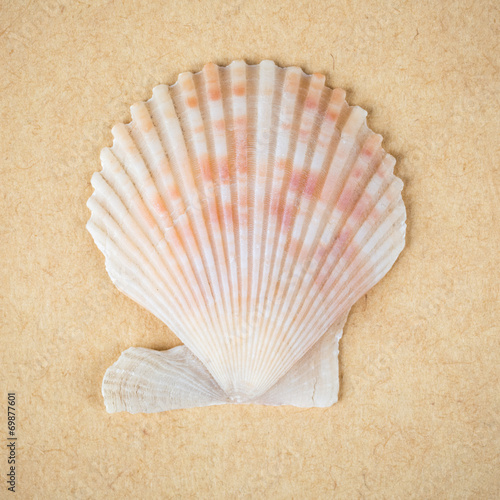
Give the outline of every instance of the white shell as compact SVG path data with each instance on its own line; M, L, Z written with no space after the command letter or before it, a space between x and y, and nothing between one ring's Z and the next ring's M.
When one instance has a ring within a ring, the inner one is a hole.
M166 323L185 345L162 353L140 348L128 349L107 372L102 385L107 411L149 412L233 402L325 407L336 402L338 390L338 342L350 307L388 272L404 246L406 211L401 197L402 181L393 175L394 159L381 148L382 138L367 127L365 110L347 105L344 90L325 87L323 75L305 75L298 67L280 68L269 60L252 67L239 60L224 68L208 63L199 74L183 73L174 85L155 87L151 100L131 106L132 122L113 127L113 146L101 152L102 171L91 178L95 191L87 203L93 214L87 226L100 250L105 254L108 273L118 288Z

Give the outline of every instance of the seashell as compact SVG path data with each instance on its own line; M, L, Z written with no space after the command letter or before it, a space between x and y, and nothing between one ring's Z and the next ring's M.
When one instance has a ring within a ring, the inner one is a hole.
M395 159L381 148L382 137L366 127L366 110L346 104L344 90L326 88L323 74L306 75L297 67L280 68L269 60L253 66L237 60L225 68L208 63L199 74L181 73L174 86L157 85L150 100L131 106L132 122L113 127L113 147L101 150L102 171L92 176L93 194L87 202L92 214L87 227L106 260L106 268L115 286L167 324L185 345L161 352L142 348L128 348L105 374L102 390L107 411L151 412L227 403L288 404L302 407L329 406L338 400L338 345L350 307L388 272L405 245L406 214L401 195L403 182L393 174Z

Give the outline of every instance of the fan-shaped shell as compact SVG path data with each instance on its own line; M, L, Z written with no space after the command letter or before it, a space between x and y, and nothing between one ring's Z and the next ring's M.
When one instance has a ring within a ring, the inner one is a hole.
M352 305L387 273L404 246L405 210L401 195L402 181L393 175L394 159L381 148L382 138L367 127L365 110L347 105L344 90L326 88L324 75L306 75L297 67L279 68L271 60L252 66L237 60L225 68L208 63L199 74L182 73L174 85L155 87L151 100L131 106L132 122L113 127L114 145L101 151L102 171L91 178L95 190L87 204L93 213L87 227L106 258L107 271L118 288L166 323L184 343L189 354L217 390L212 402L267 402L265 395L313 348L333 324L340 325L332 347L338 342L346 316ZM150 389L151 378L168 377L158 368L137 382L118 374L128 370L137 374L138 357L133 363L126 355L121 364L109 370L103 391L111 409L130 409L127 402ZM130 411L149 411L146 401ZM197 371L192 381L204 379Z

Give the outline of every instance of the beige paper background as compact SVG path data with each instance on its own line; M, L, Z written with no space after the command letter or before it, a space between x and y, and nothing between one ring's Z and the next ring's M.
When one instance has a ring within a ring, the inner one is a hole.
M18 402L18 497L23 499L92 498L269 498L322 499L333 498L500 498L499 283L499 12L495 1L352 2L304 1L78 2L43 0L34 2L4 1L0 9L1 171L1 371L0 414L5 415L7 391L16 391ZM104 260L85 228L91 174L99 168L99 150L111 144L111 125L130 119L129 105L149 98L156 83L173 83L180 71L199 71L208 60L224 65L239 57L252 64L269 57L281 65L299 65L307 72L325 72L329 85L346 87L349 102L369 110L368 125L384 136L384 147L398 158L396 173L405 181L404 198L408 212L407 247L387 277L352 309L341 344L341 401L331 408L304 410L291 407L225 406L148 415L106 414L99 388L105 370L129 345L165 349L179 342L165 326L115 289L105 271ZM6 496L6 449L0 452L0 497ZM6 416L0 418L0 438L6 436Z

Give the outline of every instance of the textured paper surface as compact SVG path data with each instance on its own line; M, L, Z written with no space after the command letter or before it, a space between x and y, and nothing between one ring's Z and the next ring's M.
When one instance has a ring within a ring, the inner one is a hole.
M1 315L0 438L7 437L6 392L16 390L18 402L18 498L475 498L500 497L499 284L499 105L499 14L496 1L352 2L195 1L189 2L70 2L62 0L43 0L34 2L4 1L0 11L1 167ZM408 211L407 246L389 274L352 309L341 344L341 390L339 403L328 409L303 410L291 407L222 406L150 415L106 414L99 388L105 371L128 346L166 349L179 343L168 328L116 290L105 272L104 259L85 230L91 173L99 169L99 149L111 145L111 125L130 119L129 105L150 98L154 84L173 83L180 71L199 71L208 60L225 65L240 57L253 64L267 57L282 65L299 65L307 72L324 72L329 85L345 87L349 102L369 110L368 124L384 137L384 148L398 158L396 173L406 182L403 195ZM0 498L6 496L7 450L0 451Z

